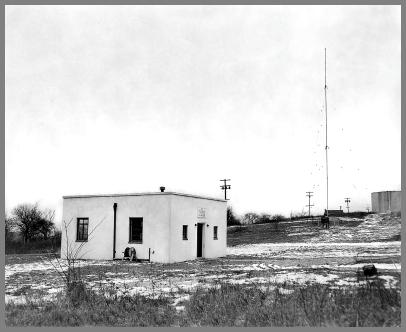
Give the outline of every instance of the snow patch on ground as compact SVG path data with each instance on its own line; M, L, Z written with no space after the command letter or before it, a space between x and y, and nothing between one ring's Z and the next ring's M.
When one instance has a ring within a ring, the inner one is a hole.
M397 283L397 281L393 276L389 276L388 275L384 276L380 276L379 279L381 279L385 280L385 281L389 287L395 287Z
M297 233L289 233L288 236L296 236L309 235L313 235L316 233L314 232L301 232Z
M400 252L400 241L387 242L363 243L333 242L334 243L264 243L240 245L227 248L227 254L235 256L259 256L268 255L289 258L298 258L298 256L315 257L316 252L311 252L317 250L319 257L343 257L344 254L348 257L355 256L360 252L352 249L388 249L393 251L396 253ZM388 252L375 252L373 256L386 256ZM342 252L346 249L347 253ZM372 254L368 253L368 257Z
M66 271L68 267L66 261L62 259L51 259L49 260L45 260L32 263L18 264L9 264L5 266L5 279L7 279L11 276L17 273L27 273L53 270L54 271ZM108 260L77 260L75 264L76 267L95 266L106 266L110 267L116 265L120 265L121 261L120 262ZM142 263L134 263L131 265L138 265ZM112 272L106 272L109 273L114 273Z

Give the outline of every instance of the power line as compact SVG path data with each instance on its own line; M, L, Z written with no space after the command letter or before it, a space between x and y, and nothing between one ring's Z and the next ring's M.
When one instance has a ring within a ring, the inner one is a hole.
M219 181L223 181L224 183L224 185L220 186L223 191L224 189L224 199L227 200L228 200L227 197L227 189L231 189L231 185L227 185L227 181L232 181L229 179L223 179Z
M344 200L347 205L347 213L349 213L349 208L350 198L346 197L348 198L344 198L346 199Z
M311 205L310 202L313 192L306 192L306 196L307 196L309 200L309 204L305 206L309 207L308 208L309 212L309 219L311 216L311 207L315 205Z

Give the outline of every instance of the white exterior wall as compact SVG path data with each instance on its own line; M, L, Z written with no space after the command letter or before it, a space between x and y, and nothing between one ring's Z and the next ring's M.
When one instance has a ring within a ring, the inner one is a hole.
M198 198L173 195L171 207L170 248L170 262L174 262L195 259L197 256L197 228L196 223L204 223L202 236L203 240L202 258L212 258L226 256L226 239L227 233L226 220L227 206L225 201L220 201ZM188 225L188 240L182 240L182 229L183 225ZM218 240L213 240L213 226L218 226ZM205 218L198 218L198 209L204 209L205 213Z
M169 233L170 203L171 196L167 195L150 195L146 196L137 196L119 197L124 199L118 203L117 210L116 233L116 257L122 258L125 247L135 247L137 258L144 259L149 259L149 247L151 250L151 261L164 263L169 261L169 243L168 239ZM129 243L129 217L143 217L142 244L136 243Z
M68 236L62 231L61 257L65 257L67 237L72 249L83 245L77 258L109 260L113 258L113 240L114 218L113 204L117 202L116 225L116 258L122 258L124 249L128 247L135 247L137 258L148 259L149 247L151 251L150 261L165 263L189 260L197 258L197 222L204 222L203 233L203 246L202 257L207 258L226 256L226 237L227 233L226 220L226 202L167 193L159 194L139 195L71 197L63 198L63 220L69 223ZM143 244L129 243L129 217L143 217ZM89 237L87 242L76 242L77 218L89 218ZM188 225L188 240L182 240L182 225ZM218 240L213 240L213 226L218 226ZM205 212L205 218L198 218L198 208L203 208ZM90 234L99 222L97 228Z
M70 243L76 248L83 242L76 242L76 236L77 218L82 217L89 217L89 238L82 248L80 256L85 259L113 259L113 241L114 215L113 204L117 202L116 225L116 258L122 258L125 247L135 247L137 258L148 259L148 254L149 248L154 252L151 256L151 261L162 262L169 262L169 243L168 239L169 229L170 205L170 196L164 195L149 195L147 196L127 196L105 197L64 198L63 213L63 220L67 221L72 220L68 230L68 238ZM142 244L134 243L129 243L129 217L143 217L143 239ZM62 236L61 256L64 257L66 248L66 238L64 230ZM91 235L90 233L100 220L104 220Z
M113 220L113 205L114 201L110 198L81 198L63 199L62 235L61 246L61 257L65 259L66 255L67 247L72 248L68 251L74 253L83 242L76 242L77 232L77 218L89 218L89 240L84 243L82 248L78 254L77 258L108 259L112 258ZM67 235L65 231L64 223L67 227ZM97 228L94 227L101 222ZM93 234L90 234L94 230Z

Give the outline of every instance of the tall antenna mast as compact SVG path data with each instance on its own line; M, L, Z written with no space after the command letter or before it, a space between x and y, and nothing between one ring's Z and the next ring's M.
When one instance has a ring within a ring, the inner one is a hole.
M327 130L327 93L326 74L326 47L325 49L325 84L324 88L325 92L325 104L326 124L326 143L325 147L326 157L326 215L328 218L328 157Z

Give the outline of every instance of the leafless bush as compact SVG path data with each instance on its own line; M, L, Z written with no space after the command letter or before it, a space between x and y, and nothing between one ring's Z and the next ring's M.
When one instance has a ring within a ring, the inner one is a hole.
M58 273L63 280L66 288L66 293L69 299L75 303L84 299L87 295L86 286L83 279L79 262L78 262L86 252L81 252L87 242L82 242L78 245L75 245L75 242L69 239L68 229L73 219L72 219L67 223L63 221L64 232L65 236L65 243L60 244L66 249L63 252L61 249L61 257L54 253L53 256L47 257L48 261ZM103 218L88 234L88 241L92 240L92 236L98 227L104 220Z

